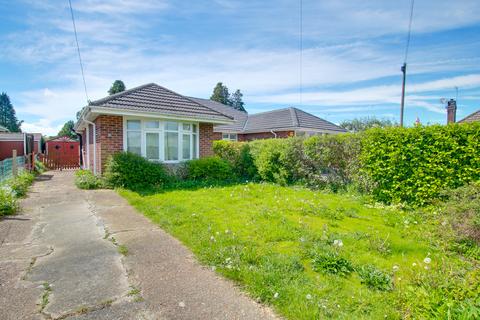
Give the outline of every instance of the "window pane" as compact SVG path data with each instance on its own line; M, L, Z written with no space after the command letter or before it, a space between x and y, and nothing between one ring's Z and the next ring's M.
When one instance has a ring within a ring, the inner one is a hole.
M194 134L192 136L192 146L193 144L192 153L192 158L195 159L197 158L197 136L198 135Z
M128 131L127 134L127 151L130 152L140 155L141 155L141 135L140 131Z
M146 121L145 123L145 127L147 128L158 129L159 127L159 121Z
M191 125L189 124L183 124L183 130L186 131L191 131Z
M140 120L127 120L127 130L139 130L141 129L141 125Z
M222 134L222 139L227 140L229 139L229 135L225 133Z
M165 123L165 130L179 131L178 130L178 122L173 122L169 121Z
M147 159L156 160L160 159L159 158L159 134L157 133L146 133L146 155Z
M192 130L195 134L197 130L197 128L196 124L192 124Z
M182 147L183 151L183 159L187 160L191 158L190 145L190 135L188 134L184 134L183 137L183 143Z
M178 133L170 132L166 132L165 135L165 160L178 160Z
M237 134L230 134L230 139L234 141L238 140L237 139Z

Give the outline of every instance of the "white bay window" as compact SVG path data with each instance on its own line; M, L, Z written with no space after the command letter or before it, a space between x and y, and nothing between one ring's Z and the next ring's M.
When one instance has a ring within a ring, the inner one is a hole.
M153 120L147 119L125 119L125 129L124 150L141 155L152 161L175 162L194 159L198 157L198 124L185 122Z

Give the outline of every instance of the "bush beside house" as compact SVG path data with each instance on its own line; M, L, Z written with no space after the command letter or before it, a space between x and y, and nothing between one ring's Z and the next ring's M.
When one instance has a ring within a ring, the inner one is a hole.
M8 215L16 213L19 208L18 199L26 195L29 187L32 184L36 174L25 171L21 173L16 177L12 178L0 183L0 216Z

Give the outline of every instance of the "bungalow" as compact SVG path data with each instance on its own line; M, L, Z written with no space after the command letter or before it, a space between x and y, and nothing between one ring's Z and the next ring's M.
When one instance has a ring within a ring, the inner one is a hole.
M213 125L234 124L233 118L201 104L195 101L156 84L150 83L103 98L92 102L82 110L80 117L73 129L82 136L82 149L83 163L95 173L101 173L109 156L119 151L127 151L141 155L150 160L172 163L213 155L212 141L221 139L221 135L214 132Z
M345 132L345 130L327 121L295 108L289 108L251 115L213 101L184 96L156 84L150 83L103 98L92 102L82 110L74 129L82 138L81 153L84 165L95 173L101 173L109 156L119 151L128 151L145 157L150 160L168 163L176 163L187 160L213 155L213 141L222 139L244 141L263 138L283 137L320 134L332 134Z
M284 138L294 136L307 136L323 134L336 134L346 132L344 128L338 126L332 123L301 110L293 107L253 114L249 114L211 100L190 97L195 101L217 111L233 117L235 121L233 124L221 125L214 126L214 132L221 133L224 140L241 141L249 141L257 139L278 138Z

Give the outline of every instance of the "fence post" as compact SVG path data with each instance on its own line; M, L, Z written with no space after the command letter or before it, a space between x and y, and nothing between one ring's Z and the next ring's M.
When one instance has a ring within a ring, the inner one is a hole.
M13 177L16 177L18 172L17 163L17 151L15 148L12 152L12 171Z

